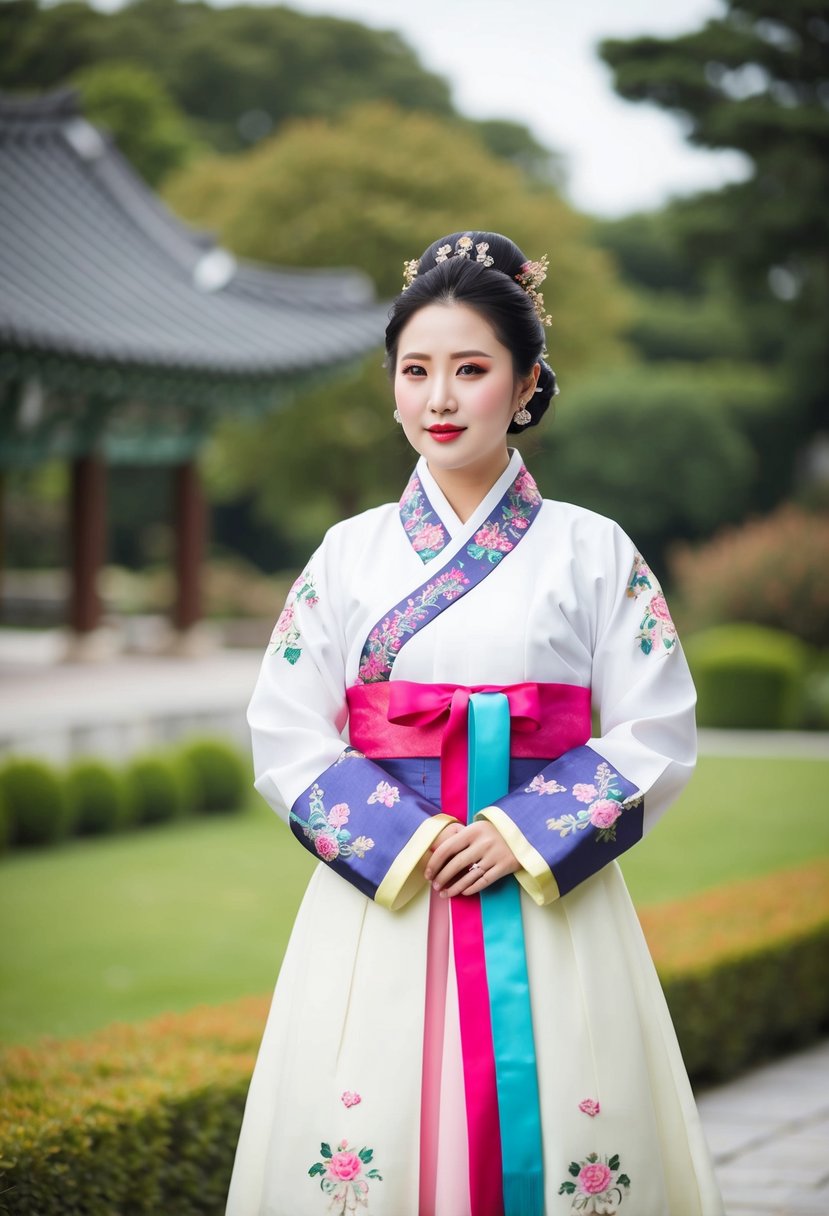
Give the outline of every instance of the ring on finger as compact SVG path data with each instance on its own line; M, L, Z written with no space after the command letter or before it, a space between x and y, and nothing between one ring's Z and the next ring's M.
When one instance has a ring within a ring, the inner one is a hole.
M473 862L469 867L469 872L481 871L482 867L479 862Z

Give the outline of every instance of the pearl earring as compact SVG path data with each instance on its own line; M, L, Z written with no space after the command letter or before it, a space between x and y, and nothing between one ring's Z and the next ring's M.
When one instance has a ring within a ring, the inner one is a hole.
M398 410L397 411L396 407L393 413L393 418L396 423L401 424L402 420Z

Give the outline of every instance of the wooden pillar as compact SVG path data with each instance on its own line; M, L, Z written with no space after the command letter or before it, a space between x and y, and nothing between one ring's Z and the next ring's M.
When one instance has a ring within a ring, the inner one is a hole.
M202 613L201 570L205 554L207 533L207 511L196 462L192 460L174 468L174 513L176 596L173 618L175 628L180 632L187 631L200 621Z
M100 624L101 604L97 586L98 573L104 561L106 548L106 468L102 459L93 455L86 455L74 460L72 465L70 513L72 577L70 609L70 625L75 634L88 634Z

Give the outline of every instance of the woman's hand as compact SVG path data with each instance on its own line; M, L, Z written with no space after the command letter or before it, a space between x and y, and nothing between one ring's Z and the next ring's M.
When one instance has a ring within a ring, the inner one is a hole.
M485 819L464 826L459 824L447 825L440 834L425 871L425 877L444 898L462 894L466 895L477 894L508 874L515 873L521 865L495 827Z

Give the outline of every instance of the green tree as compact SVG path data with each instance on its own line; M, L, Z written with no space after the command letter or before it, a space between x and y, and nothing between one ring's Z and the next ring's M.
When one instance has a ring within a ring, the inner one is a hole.
M334 115L344 108L364 100L387 100L404 108L445 115L454 114L447 81L424 68L413 50L393 31L372 29L350 20L299 13L287 7L237 4L220 9L197 0L134 0L110 14L75 0L40 8L37 0L7 0L0 8L0 87L12 90L44 90L58 86L79 72L118 62L146 71L148 64L170 98L200 135L217 152L243 149L270 135L288 119L304 115ZM561 181L561 161L522 124L502 119L464 120L494 154L518 165L530 176L548 183ZM170 131L159 133L162 143L169 142ZM121 134L107 105L112 129Z
M128 63L107 63L80 71L72 80L80 92L83 112L89 120L111 132L121 152L148 184L156 187L168 173L183 166L206 148L193 136L184 117L152 73Z
M768 0L726 0L725 13L699 30L673 39L647 37L602 42L601 55L614 71L616 89L627 99L653 102L683 117L691 142L711 149L732 148L745 153L752 168L747 180L690 199L676 206L686 250L698 264L718 264L752 314L752 327L768 358L786 362L792 387L791 434L801 440L825 413L829 382L824 321L829 303L829 109L829 0L793 0L785 5Z
M180 215L217 233L226 246L242 255L282 265L356 265L370 274L382 296L393 296L401 287L403 261L419 254L436 236L468 226L507 231L532 258L548 252L551 266L544 294L554 319L548 347L565 392L590 367L620 361L625 351L617 336L626 316L627 302L616 281L608 257L591 245L588 222L571 210L552 189L530 181L522 171L491 155L464 124L377 104L358 107L337 119L299 120L246 154L200 161L168 180L164 197ZM292 520L291 532L309 543L334 519L397 494L412 456L391 420L392 394L377 352L351 382L324 385L296 405L257 424L226 424L207 463L215 489L229 497L255 488L260 509L272 520Z

